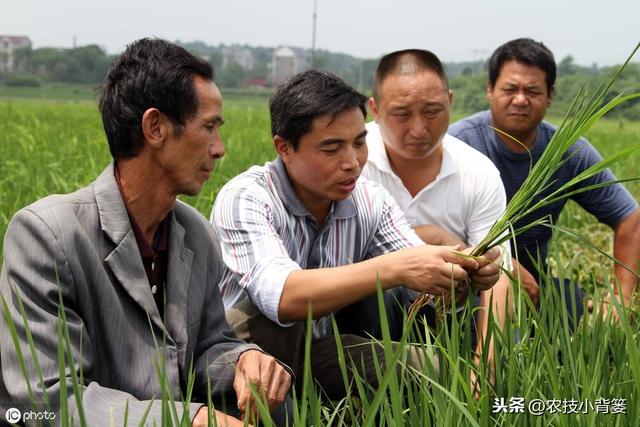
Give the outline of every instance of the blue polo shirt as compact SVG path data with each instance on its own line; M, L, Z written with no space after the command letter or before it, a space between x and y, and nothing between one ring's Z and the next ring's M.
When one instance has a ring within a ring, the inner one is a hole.
M526 178L531 167L537 163L555 131L555 127L543 121L538 127L536 140L529 153L516 153L507 148L491 127L492 119L490 111L483 111L454 123L449 128L448 133L458 138L489 157L500 172L509 202ZM637 209L638 204L621 183L608 186L569 196L601 222L612 227L626 218ZM550 187L535 199L535 202L555 191L581 172L603 159L593 146L585 138L579 138L569 149L565 155L566 161L554 175ZM548 227L537 226L516 237L516 245L512 244L512 252L527 269L539 280L539 275L535 266L539 252L541 265L546 270L547 247L553 231ZM567 200L562 200L539 209L523 218L514 228L519 228L537 219L550 216L555 224ZM581 183L576 188L612 181L616 179L609 169Z

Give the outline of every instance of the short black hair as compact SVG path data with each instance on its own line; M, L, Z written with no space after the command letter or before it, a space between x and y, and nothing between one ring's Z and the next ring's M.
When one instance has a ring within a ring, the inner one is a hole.
M379 102L380 96L380 88L384 80L391 74L405 74L409 75L420 71L429 70L434 72L440 77L444 84L446 91L449 87L448 80L442 64L438 57L433 53L427 50L419 49L406 49L393 52L386 55L381 58L376 69L373 82L372 94L375 100Z
M269 105L270 109L272 136L278 135L287 140L296 151L298 147L300 138L311 131L314 118L330 114L332 122L339 114L358 107L366 118L366 97L350 86L339 77L329 72L314 70L308 70L294 76L277 90L271 98Z
M143 137L141 123L144 112L151 107L156 108L168 117L175 126L175 132L179 134L187 120L193 117L197 112L198 102L193 82L195 75L213 81L213 69L208 62L191 54L183 48L165 40L144 38L129 44L123 54L114 60L100 89L99 107L111 154L115 160L137 156Z
M538 68L545 72L547 89L549 95L554 88L556 77L556 64L553 54L542 42L538 42L528 38L519 38L508 42L500 46L494 51L489 60L489 82L491 87L494 88L502 67L505 62L512 60Z

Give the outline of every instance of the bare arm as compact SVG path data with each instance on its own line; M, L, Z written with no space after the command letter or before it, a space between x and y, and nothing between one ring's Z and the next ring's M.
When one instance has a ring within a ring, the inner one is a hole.
M519 279L522 286L525 291L528 295L532 302L536 305L538 304L539 294L539 285L536 280L534 276L523 266L514 258L512 258L513 269L512 270L515 277Z
M492 315L498 319L499 328L503 330L508 315L511 302L510 281L507 275L503 274L492 289L482 291L480 294L480 308L477 319L477 334L478 338L475 351L474 364L478 367L483 354L488 333L489 317L489 309L490 303ZM488 345L486 359L488 371L488 381L493 385L495 380L494 369L494 339L492 335ZM477 399L479 396L479 386L475 372L471 370L471 386Z
M459 239L438 226L433 224L426 224L424 225L420 225L413 227L413 228L416 233L425 243L435 245L447 245L451 246L460 245L463 249L467 245Z
M451 252L459 248L453 247L423 245L425 246L404 249L351 265L338 267L293 271L286 279L279 307L279 317L281 321L305 320L307 316L307 306L311 304L313 318L317 318L339 309L376 292L376 278L379 274L382 289L388 289L401 284L416 291L439 295L448 293L452 280L458 281L468 277L464 268L475 270L478 266L477 261L460 257Z
M640 208L633 213L614 227L614 257L638 273L640 254ZM636 276L620 265L616 263L615 268L615 274L621 285L621 289L625 305L630 303L636 286L637 280ZM618 289L614 289L614 293L618 294Z

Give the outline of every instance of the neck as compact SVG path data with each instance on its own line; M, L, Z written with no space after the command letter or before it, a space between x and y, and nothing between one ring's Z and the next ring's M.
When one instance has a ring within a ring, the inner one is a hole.
M413 198L425 187L434 181L440 172L444 151L441 143L434 152L423 158L415 159L408 159L385 147L390 164L393 171L401 180L403 184Z
M147 241L152 242L159 225L175 205L176 195L168 191L161 178L153 172L158 169L141 157L136 157L131 159L119 160L117 164L119 175L124 197L131 213L143 232Z
M326 219L330 210L332 202L331 200L325 200L319 201L309 197L303 198L298 193L298 196L303 203L305 207L309 212L316 220L318 224L319 229L323 226Z

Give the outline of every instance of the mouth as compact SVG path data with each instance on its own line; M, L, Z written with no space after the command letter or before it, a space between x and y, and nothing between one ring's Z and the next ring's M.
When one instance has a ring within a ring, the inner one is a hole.
M211 167L205 167L200 169L200 170L206 177L207 180L210 176L214 168L213 166Z
M412 150L426 150L430 148L433 144L428 141L410 141L406 143L406 147Z
M355 189L355 186L357 181L357 177L353 177L346 180L337 183L338 188L342 191L350 193L351 192Z

